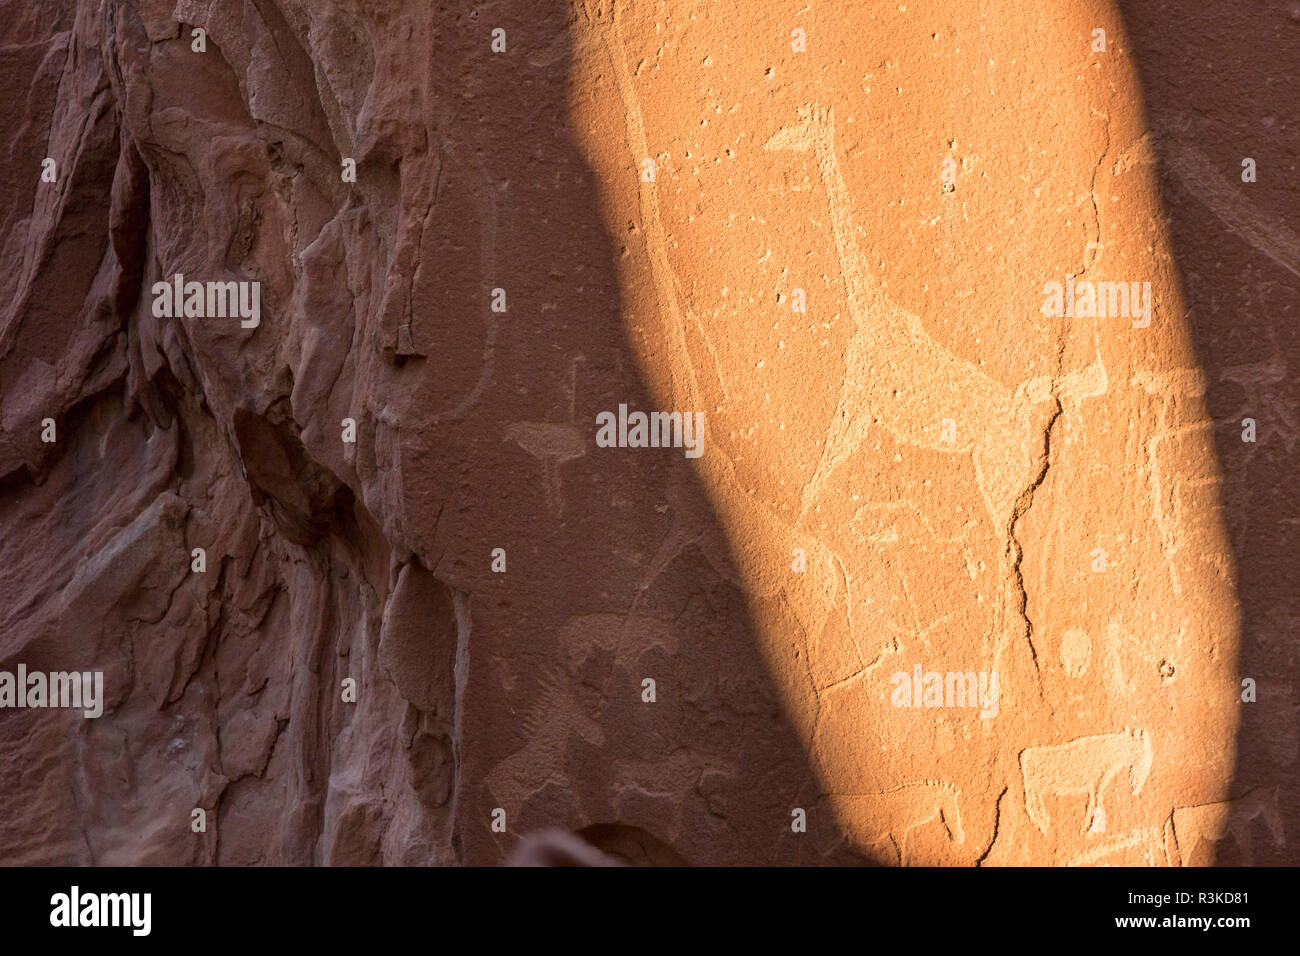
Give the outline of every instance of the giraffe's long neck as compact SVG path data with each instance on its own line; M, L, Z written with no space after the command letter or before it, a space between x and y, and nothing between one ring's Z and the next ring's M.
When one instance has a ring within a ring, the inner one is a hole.
M863 326L869 314L883 315L887 306L882 291L865 266L866 260L857 242L853 219L851 198L839 166L834 139L834 117L832 111L817 109L810 124L811 135L821 178L827 194L832 227L838 257L846 284L850 313L856 325Z

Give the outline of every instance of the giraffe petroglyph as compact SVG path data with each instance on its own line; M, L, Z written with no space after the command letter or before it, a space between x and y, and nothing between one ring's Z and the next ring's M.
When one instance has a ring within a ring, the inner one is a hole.
M1105 393L1109 384L1099 350L1090 366L1061 375L1032 377L1013 390L943 347L930 336L920 319L891 300L871 273L857 241L851 198L841 173L834 138L833 110L816 104L800 108L800 123L779 130L764 145L769 150L812 151L827 195L836 250L844 279L854 332L846 348L844 381L815 472L802 491L801 517L818 501L836 469L856 452L872 423L881 425L895 440L925 449L971 455L979 491L994 530L1007 540L1000 557L1004 581L1019 598L1024 634L1038 666L1019 568L1022 551L1014 530L1050 463L1050 433L1065 407ZM937 423L958 408L966 424L961 441L942 441ZM1040 408L1043 404L1051 407L1046 417Z

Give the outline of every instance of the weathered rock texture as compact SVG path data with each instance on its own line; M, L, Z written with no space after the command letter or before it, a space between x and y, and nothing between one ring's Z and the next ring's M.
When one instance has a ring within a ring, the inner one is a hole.
M0 669L104 671L107 713L0 710L0 858L7 863L502 863L523 834L547 827L575 832L614 859L644 863L1295 863L1297 783L1295 463L1300 265L1296 61L1300 14L1290 2L1120 10L1114 4L786 2L83 0L69 5L0 4L3 91L11 104L0 254ZM262 320L155 317L151 286L179 273L192 280L260 282ZM599 447L595 418L618 409L704 412L705 449ZM1044 283L1083 280L1152 283L1151 322L1042 314ZM898 707L896 677L922 671L998 673L997 708ZM1257 160L1258 182L1241 181L1242 158Z

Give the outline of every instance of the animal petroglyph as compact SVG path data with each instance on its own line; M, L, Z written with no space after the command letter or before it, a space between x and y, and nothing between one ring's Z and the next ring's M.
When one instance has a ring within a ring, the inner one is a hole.
M495 793L536 793L563 772L565 749L572 738L578 737L599 746L604 742L604 730L580 704L574 691L575 676L558 666L549 666L538 674L536 696L520 721L524 745L493 767L486 780Z
M558 516L563 509L559 468L565 462L585 455L585 442L582 434L577 427L569 423L519 422L508 427L505 434L507 439L515 442L541 463L548 510L553 516Z
M1191 134L1191 117L1162 114L1154 117L1156 129L1147 132L1124 151L1111 170L1113 175L1121 175L1138 166L1154 166L1159 155L1191 196L1221 220L1236 235L1292 274L1300 276L1300 240L1281 217L1260 207L1226 177L1205 154L1183 139Z
M1160 443L1211 431L1214 424L1210 419L1199 417L1189 423L1179 424L1171 421L1171 409L1186 406L1186 400L1195 400L1197 412L1207 390L1208 383L1205 373L1198 368L1183 368L1156 373L1140 370L1133 375L1130 383L1159 399L1156 426L1144 443L1153 517L1161 540L1161 551L1175 596L1182 593L1182 582L1174 560L1184 544L1178 532L1181 525L1182 502L1185 489L1219 483L1218 475L1165 474L1159 450Z
M893 303L867 267L866 258L857 243L852 201L842 175L835 146L833 111L817 104L800 108L801 123L777 131L764 146L770 150L812 151L827 195L836 250L844 279L854 331L846 347L844 381L815 472L803 489L800 514L805 514L822 495L834 472L858 450L871 424L879 424L898 441L929 450L971 455L977 484L994 530L1007 538L1001 561L1006 582L1018 595L1022 616L1026 602L1018 570L1022 551L1015 535L1017 520L1029 506L1050 462L1050 431L1066 405L1105 394L1109 384L1099 351L1092 365L1063 375L1032 377L1013 390L935 342L918 317ZM960 441L945 442L934 425L953 409L961 409L965 424ZM1023 629L1038 669L1031 625L1026 616Z
M943 825L952 844L963 844L965 840L958 805L959 790L944 782L924 781L901 785L878 793L830 795L831 801L842 813L849 833L860 845L879 852L887 847L891 848L900 865L906 864L906 841L911 831L938 818Z
M566 462L583 456L586 452L586 443L582 432L573 423L576 419L577 368L586 360L580 353L571 359L569 380L566 390L570 422L515 422L506 429L505 438L518 444L541 463L548 511L552 516L558 516L564 511L559 467Z
M764 146L770 150L813 151L827 195L836 248L847 289L849 310L855 330L846 349L846 375L815 474L805 488L801 505L805 512L818 498L836 467L853 455L874 418L899 441L932 450L972 454L982 497L995 528L1005 528L1012 505L1038 466L1041 427L1034 423L1034 408L1045 403L1076 402L1106 393L1107 374L1099 353L1092 365L1059 377L1034 377L1013 390L935 342L918 318L889 299L866 265L866 258L857 243L851 199L841 173L834 140L834 112L817 105L800 109L802 123L777 131ZM963 440L944 442L934 424L953 409L960 409L969 426L962 428Z
M1087 795L1088 800L1081 831L1086 833L1101 805L1103 791L1122 770L1128 773L1131 791L1135 795L1142 791L1151 768L1152 752L1150 737L1146 731L1126 729L1122 732L1082 737L1064 744L1029 747L1020 753L1020 759L1027 814L1039 830L1046 833L1050 822L1044 797Z
M1162 136L1159 141L1163 155L1171 169L1193 197L1211 211L1234 233L1254 248L1294 275L1300 276L1300 240L1281 217L1260 207L1245 197L1243 191L1226 180L1211 161L1197 149L1171 136Z
M1270 332L1273 353L1267 361L1231 366L1223 369L1220 378L1241 387L1244 393L1241 409L1224 420L1238 426L1244 417L1267 417L1270 434L1280 434L1289 454L1293 451L1297 437L1297 423L1292 419L1293 409L1278 395L1278 387L1288 380L1288 368L1274 335Z
M1256 788L1238 799L1174 809L1170 819L1181 865L1191 865L1192 856L1202 840L1215 844L1230 835L1237 844L1246 865L1253 865L1252 823L1261 816L1267 825L1275 846L1284 846L1286 841L1278 801L1279 791L1277 786Z
M1070 628L1063 633L1060 644L1060 654L1062 667L1069 676L1077 678L1081 676L1087 669L1091 653L1091 640L1085 631L1079 628Z
M1071 867L1088 866L1132 865L1129 856L1130 852L1141 849L1143 866L1167 866L1170 862L1162 828L1158 826L1146 826L1109 839L1098 845L1087 848L1071 857L1066 865ZM1113 861L1107 858L1116 857Z
M1266 750L1273 762L1280 766L1290 766L1300 755L1300 704L1297 700L1294 685L1289 681L1280 681L1261 677L1257 682L1258 704L1250 709L1250 718L1252 726L1258 727Z
M724 447L717 447L699 460L699 469L717 496L718 508L736 526L748 529L750 539L772 543L760 549L736 546L733 556L748 591L756 599L771 596L786 588L799 592L791 606L804 615L800 622L807 636L820 633L842 592L842 558L812 534L782 518L768 503L757 500L740 479ZM706 327L686 302L669 257L670 244L660 209L656 182L638 178L638 205L645 236L646 255L663 325L662 342L669 357L670 382L666 399L670 407L698 409L708 406L687 342L688 328L700 337L713 360L711 372L724 394L725 386ZM652 154L619 27L620 4L603 5L584 2L582 12L607 56L622 105L631 165L638 169L642 159ZM796 545L808 551L808 570L793 581L788 573L788 556ZM879 654L859 655L863 665ZM665 555L657 555L653 565L662 566Z

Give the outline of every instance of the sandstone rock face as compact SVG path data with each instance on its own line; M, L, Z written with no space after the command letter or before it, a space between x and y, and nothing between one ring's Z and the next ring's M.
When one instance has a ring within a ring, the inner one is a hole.
M181 864L500 864L533 831L563 831L516 858L657 864L1184 864L1293 862L1297 817L1295 462L1300 195L1294 63L1300 20L1285 1L1231 13L1120 4L836 4L566 0L350 4L304 0L83 0L56 8L0 6L4 90L12 103L0 251L0 671L103 672L103 716L54 707L0 708L0 850L6 863ZM258 314L164 314L174 276L258 291ZM637 447L637 412L652 418L653 447Z

